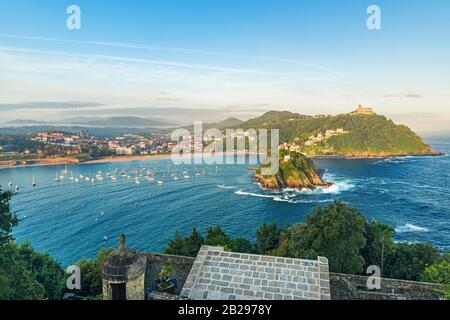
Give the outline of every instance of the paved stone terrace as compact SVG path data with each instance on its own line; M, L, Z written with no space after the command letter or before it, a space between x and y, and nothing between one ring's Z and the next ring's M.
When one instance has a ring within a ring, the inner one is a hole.
M181 297L198 300L294 300L330 300L330 289L328 259L319 256L317 260L307 260L227 252L222 247L202 246L193 264L192 268L181 292Z

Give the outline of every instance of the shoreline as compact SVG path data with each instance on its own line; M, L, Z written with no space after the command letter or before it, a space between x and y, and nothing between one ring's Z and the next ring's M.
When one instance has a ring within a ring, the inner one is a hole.
M148 161L166 159L171 159L173 154L159 154L157 155L143 155L121 156L111 156L85 161L79 161L75 159L67 158L30 159L30 161L34 161L37 163L10 165L0 163L0 170L8 169L32 167L50 166L73 165L78 165L102 163L127 162L136 161ZM351 160L387 159L389 158L404 157L433 157L446 156L446 153L437 152L427 153L429 154L407 154L389 155L367 156L357 156L335 155L308 155L306 156L312 159L320 159ZM216 153L215 156L222 155L235 155L240 156L247 155L255 155L247 152L235 152L225 151L227 152ZM201 153L191 153L191 158L202 155ZM183 157L179 155L178 159L183 159ZM2 161L6 163L10 161Z

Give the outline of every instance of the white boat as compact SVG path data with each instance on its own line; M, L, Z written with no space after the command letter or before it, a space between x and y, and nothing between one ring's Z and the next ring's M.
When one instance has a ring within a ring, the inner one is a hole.
M173 179L175 181L179 180L180 179L176 176L174 176Z
M67 174L68 172L67 165L66 163L65 168L63 171L63 174Z
M75 178L75 182L77 182L78 184L79 180L78 178L77 178Z
M135 183L138 184L140 184L140 180L139 179L135 179Z
M95 179L93 177L91 180L92 185L93 184L95 183Z
M8 185L10 188L13 186L12 182L9 182Z
M87 181L88 181L92 180L88 177L85 177L86 182Z
M36 182L33 175L32 182L32 186L35 187L36 187Z
M159 185L161 185L165 182L163 181L158 181L157 184Z
M15 187L15 192L19 192L19 187L17 184Z
M188 175L184 175L184 177L182 178L186 179L190 179L190 176Z
M57 172L54 180L56 182L60 182L59 178L58 177Z

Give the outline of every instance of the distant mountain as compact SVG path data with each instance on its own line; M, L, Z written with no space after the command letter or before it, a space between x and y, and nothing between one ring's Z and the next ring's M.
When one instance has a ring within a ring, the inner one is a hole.
M239 125L244 123L245 122L241 120L233 117L231 117L224 120L218 122L210 123L204 123L202 126L203 131L204 130L212 129L225 130L223 129L238 127ZM194 127L193 125L189 125L191 126L183 127L191 132L193 131Z
M241 124L245 122L241 120L233 117L231 117L222 121L214 123L207 124L205 125L212 128L223 129L229 128L240 125Z
M398 125L385 117L374 113L363 114L353 113L330 116L306 116L289 112L270 111L260 117L246 121L238 126L244 129L252 128L259 129L263 128L270 129L280 129L280 143L294 143L298 146L298 150L310 156L331 155L353 157L382 157L412 155L431 155L438 154L415 133L409 128L403 125Z
M56 122L57 124L74 125L99 126L100 127L160 127L173 125L172 123L161 120L151 119L132 116L125 117L121 116L117 116L115 117L109 117L105 118L99 117L75 117L63 119Z
M5 124L12 125L30 125L43 124L47 124L47 122L43 121L32 120L26 119L15 119L17 120L12 120L5 123Z

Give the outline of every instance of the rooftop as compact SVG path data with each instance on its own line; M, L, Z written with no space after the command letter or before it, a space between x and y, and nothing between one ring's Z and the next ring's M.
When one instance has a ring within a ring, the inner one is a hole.
M223 247L202 246L181 292L181 297L190 299L201 300L252 300L259 299L294 300L330 300L330 288L327 258L320 257L316 260L306 260L230 252L224 251Z

